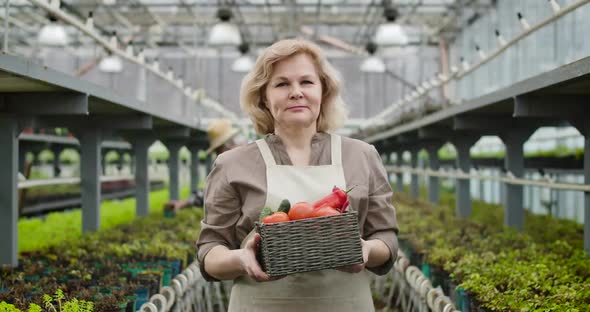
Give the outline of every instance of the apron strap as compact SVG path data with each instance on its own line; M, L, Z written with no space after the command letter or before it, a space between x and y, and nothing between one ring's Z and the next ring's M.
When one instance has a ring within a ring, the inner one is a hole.
M265 139L260 139L256 141L256 143L261 153L265 163L267 167L270 166L276 166L276 163L271 151Z
M331 138L331 165L342 165L341 146L341 139L340 135L330 134ZM276 163L271 151L267 143L264 139L258 139L256 143L260 151L265 162L266 166L276 166Z
M331 164L334 165L342 165L341 148L341 139L340 135L330 134L331 138Z

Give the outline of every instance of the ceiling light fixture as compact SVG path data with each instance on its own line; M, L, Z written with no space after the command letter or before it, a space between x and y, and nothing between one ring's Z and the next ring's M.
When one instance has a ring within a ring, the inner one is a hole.
M122 71L123 69L123 63L120 57L113 55L110 52L109 55L101 60L99 64L99 70L106 73L118 73Z
M52 16L48 19L52 22L43 26L38 34L37 39L40 45L49 46L62 47L67 45L69 41L69 37L66 32L62 24L57 23L57 19Z
M386 67L382 59L374 55L375 51L376 53L377 46L374 42L369 42L366 47L366 49L369 55L361 64L360 69L362 72L375 73L382 73L386 71Z
M387 21L387 22L379 25L376 32L374 40L377 45L384 46L390 46L394 45L401 46L408 44L408 38L403 28L399 24L395 22L398 16L398 12L395 8L391 7L386 7L384 10L384 15Z
M208 44L212 46L237 46L242 42L241 35L237 26L230 22L232 15L230 9L226 8L220 8L217 13L217 17L221 20L211 28L208 39Z
M233 64L232 65L232 71L237 72L243 73L248 72L254 67L254 62L250 56L248 55L249 47L247 43L241 43L238 48L241 54L241 56L235 60Z

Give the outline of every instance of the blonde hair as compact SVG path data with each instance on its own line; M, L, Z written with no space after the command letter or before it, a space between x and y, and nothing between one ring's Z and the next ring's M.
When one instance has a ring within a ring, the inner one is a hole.
M322 99L319 116L317 122L317 131L325 132L337 129L343 125L347 117L348 112L345 104L340 94L341 88L341 81L340 74L328 62L319 46L306 40L297 38L281 40L266 48L258 58L252 71L243 79L240 94L240 104L243 111L248 114L254 125L254 129L258 134L262 135L274 132L274 119L264 102L264 94L274 69L276 63L301 53L308 55L312 60L315 66L322 85Z

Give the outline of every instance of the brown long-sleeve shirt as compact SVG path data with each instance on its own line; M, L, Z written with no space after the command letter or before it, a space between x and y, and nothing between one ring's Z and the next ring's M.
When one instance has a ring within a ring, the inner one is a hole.
M266 199L266 167L260 152L255 142L223 153L216 160L206 182L204 198L205 216L201 223L201 232L197 243L199 260L202 273L207 280L214 280L204 271L204 257L214 246L223 245L231 249L239 249L242 241L254 227ZM361 236L365 240L378 239L384 242L389 248L392 256L388 262L379 267L368 269L377 274L385 274L390 270L397 255L397 238L398 228L395 211L392 202L392 190L379 154L373 146L359 140L342 137L342 160L347 188L356 187L348 194L350 201L350 209L358 213ZM312 139L310 165L327 165L331 163L330 134L318 133ZM268 135L265 139L278 165L293 165L279 136Z

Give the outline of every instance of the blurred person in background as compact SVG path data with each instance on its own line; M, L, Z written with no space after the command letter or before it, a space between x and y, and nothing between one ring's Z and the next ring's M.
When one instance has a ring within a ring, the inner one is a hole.
M216 119L210 122L208 126L207 133L209 143L209 147L206 151L207 155L213 155L218 156L227 151L246 142L245 141L245 137L243 137L238 129L233 127L231 121L228 119L222 118L224 119ZM171 200L165 204L165 209L176 210L191 206L199 207L203 206L203 191L199 188L195 190L192 190L191 195L188 199L182 200ZM191 170L196 170L192 168Z

